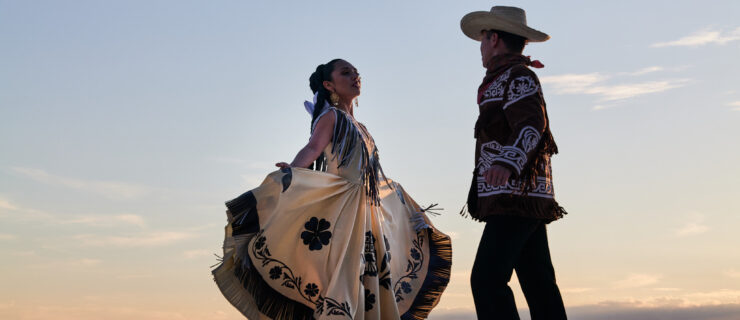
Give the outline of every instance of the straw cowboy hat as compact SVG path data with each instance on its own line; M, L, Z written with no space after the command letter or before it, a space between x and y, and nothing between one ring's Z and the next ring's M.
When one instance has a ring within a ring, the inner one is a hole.
M542 42L548 40L551 36L527 26L525 11L521 8L504 6L493 6L490 11L478 11L469 13L462 18L461 23L461 28L464 34L474 40L481 41L481 31L488 30L497 30L506 32L526 38L530 42Z

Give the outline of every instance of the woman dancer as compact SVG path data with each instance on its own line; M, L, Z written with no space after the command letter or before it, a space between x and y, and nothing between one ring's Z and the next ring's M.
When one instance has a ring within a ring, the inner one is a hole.
M260 186L226 203L228 220L225 239L223 260L213 271L215 281L226 298L248 319L424 319L437 303L449 280L451 261L451 245L449 237L433 227L424 211L404 190L401 185L385 177L379 164L378 151L367 129L353 117L353 102L360 93L361 83L357 69L345 60L337 59L318 66L309 79L314 101L304 103L312 117L310 140L290 164L282 162L275 165L282 169L269 174Z

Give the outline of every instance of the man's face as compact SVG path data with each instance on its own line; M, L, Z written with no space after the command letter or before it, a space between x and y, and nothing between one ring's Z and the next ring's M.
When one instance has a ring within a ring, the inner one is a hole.
M483 66L486 67L488 66L486 64L490 62L492 57L495 55L495 46L498 39L498 34L493 33L490 38L486 38L486 32L482 30L481 35L481 42L480 46L482 62Z

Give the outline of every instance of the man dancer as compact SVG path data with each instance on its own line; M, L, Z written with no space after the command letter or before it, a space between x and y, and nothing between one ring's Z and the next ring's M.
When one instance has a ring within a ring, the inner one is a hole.
M551 134L544 100L538 78L528 67L544 67L540 62L521 55L526 42L541 42L549 39L548 35L527 26L524 9L512 7L495 6L489 11L471 12L461 19L461 28L465 35L480 42L482 61L487 72L478 91L479 117L475 125L476 151L476 167L468 200L468 211L474 219L486 223L476 256L471 276L471 285L478 319L519 319L512 291L508 285L514 269L517 273L520 284L527 301L532 319L567 319L550 257L545 225L562 217L565 212L554 199L550 161L551 155L557 153L557 147Z

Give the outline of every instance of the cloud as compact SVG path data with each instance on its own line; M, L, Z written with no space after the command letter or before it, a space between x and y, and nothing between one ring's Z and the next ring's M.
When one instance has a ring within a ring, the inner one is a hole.
M617 288L635 288L648 286L657 283L662 277L662 275L638 274L630 274L627 278L614 282L614 286Z
M34 251L30 250L28 251L16 251L12 253L14 256L25 257L35 257L39 255Z
M12 300L8 302L0 302L0 310L12 308L16 306L16 301L14 300Z
M150 274L126 274L122 275L116 275L115 278L120 279L126 280L141 279L145 279L154 278L154 275Z
M740 27L739 27L731 31L726 32L722 30L705 29L698 31L674 41L662 42L652 44L651 47L657 47L684 46L693 47L711 44L716 44L723 45L735 41L740 40Z
M740 111L740 101L734 101L729 103L726 105L733 107L735 107L731 109L735 111Z
M629 305L593 305L569 307L566 308L568 317L572 319L605 320L643 320L650 319L655 320L660 319L683 320L737 320L737 315L740 314L740 304L733 303L713 306L687 307L680 308L666 307L644 307ZM441 320L473 320L477 318L474 310L457 309L451 310L435 310L431 314L430 319ZM524 316L523 319L529 319L527 309L519 309L519 314Z
M565 288L561 289L562 294L563 293L570 294L577 294L581 293L590 292L594 290L593 288Z
M597 73L588 73L586 74L569 74L550 76L540 78L541 82L546 85L551 85L555 94L579 94L594 95L599 97L598 101L605 102L611 102L635 97L653 93L659 93L684 86L690 81L687 79L671 79L655 81L644 81L631 83L611 84L605 84L606 81L614 77ZM620 74L634 76L662 70L664 68L657 66L653 66L633 72ZM611 107L603 105L596 105L593 110L601 110Z
M142 227L147 226L144 220L141 216L132 214L106 215L87 215L79 216L64 220L61 220L60 223L69 224L79 224L97 227L104 227L119 226L122 224L127 224Z
M10 217L14 219L20 220L33 221L52 221L56 222L54 215L44 212L37 210L25 208L15 204L10 201L6 199L0 198L0 209L5 209L9 212L15 212L11 215L6 215L5 217ZM0 217L3 217L1 214Z
M740 312L740 304L731 304L690 307L672 307L668 306L658 307L645 307L637 305L595 305L572 307L568 308L568 314L570 318L577 319L604 320L634 320L657 319L686 320L735 320Z
M193 259L202 257L213 256L214 252L213 250L201 249L197 249L199 250L190 250L183 252L183 256L188 259Z
M192 233L178 232L152 232L150 233L127 236L104 236L87 234L74 236L74 239L84 245L91 246L105 246L128 247L152 247L165 246L191 239L196 237L196 235Z
M608 105L610 106L604 105L596 105L591 109L594 110L600 110L607 109L615 106L611 105Z
M740 300L740 290L726 289L721 289L712 291L698 292L683 292L679 289L675 294L667 294L662 295L636 298L628 298L617 300L602 301L597 305L604 306L615 306L630 308L660 308L664 307L679 308L684 308L733 304L737 304Z
M601 101L608 101L621 100L647 94L661 92L681 87L685 85L688 81L687 79L671 79L673 80L652 81L628 84L600 86L595 86L587 89L584 93L589 94L601 95Z
M679 298L684 301L678 306L693 306L714 305L718 305L730 303L738 303L740 300L740 290L728 289L715 290L717 291L687 293Z
M567 74L552 76L547 76L539 78L542 84L553 84L556 94L577 94L586 93L590 88L596 84L606 80L610 77L596 73L589 73L587 74Z
M733 269L729 270L726 270L724 274L729 277L731 278L740 279L740 271Z
M33 180L50 185L61 186L90 193L101 195L110 199L125 199L123 200L138 198L154 193L157 189L151 187L120 182L88 180L61 176L51 174L39 169L22 167L13 167L12 170Z
M0 198L0 209L11 210L16 210L19 209L8 201L8 200Z
M203 311L199 309L183 310L159 310L146 304L137 304L115 296L107 295L108 300L98 299L94 300L87 297L72 302L46 301L40 303L33 300L27 301L20 301L7 306L6 313L0 313L0 317L4 319L19 319L32 320L55 319L65 320L74 319L103 319L118 320L127 319L150 320L175 320L198 319L211 319L218 320L233 319L233 313L223 315L216 311ZM0 311L2 311L4 305L0 305Z
M625 72L619 74L621 75L638 76L646 74L665 70L665 68L660 66L650 66L652 67L647 67L634 72Z
M75 215L71 216L67 215L53 214L33 209L22 207L11 203L10 201L0 198L0 205L12 211L19 213L12 216L13 219L24 221L44 222L44 223L57 225L70 224L84 225L94 227L119 227L122 225L132 225L145 228L146 224L143 217L133 214L93 214Z
M90 268L95 267L101 264L102 262L100 259L82 258L78 259L59 261L53 261L44 263L34 264L31 267L35 269L67 269Z
M688 217L688 221L681 227L675 230L675 235L682 237L695 235L702 234L708 231L709 227L703 224L704 219L704 215L696 213Z
M15 240L17 237L15 235L9 234L0 233L0 241L9 240Z
M676 235L681 236L685 236L696 235L704 233L710 229L706 226L698 223L688 223L682 227L681 228L676 230Z

